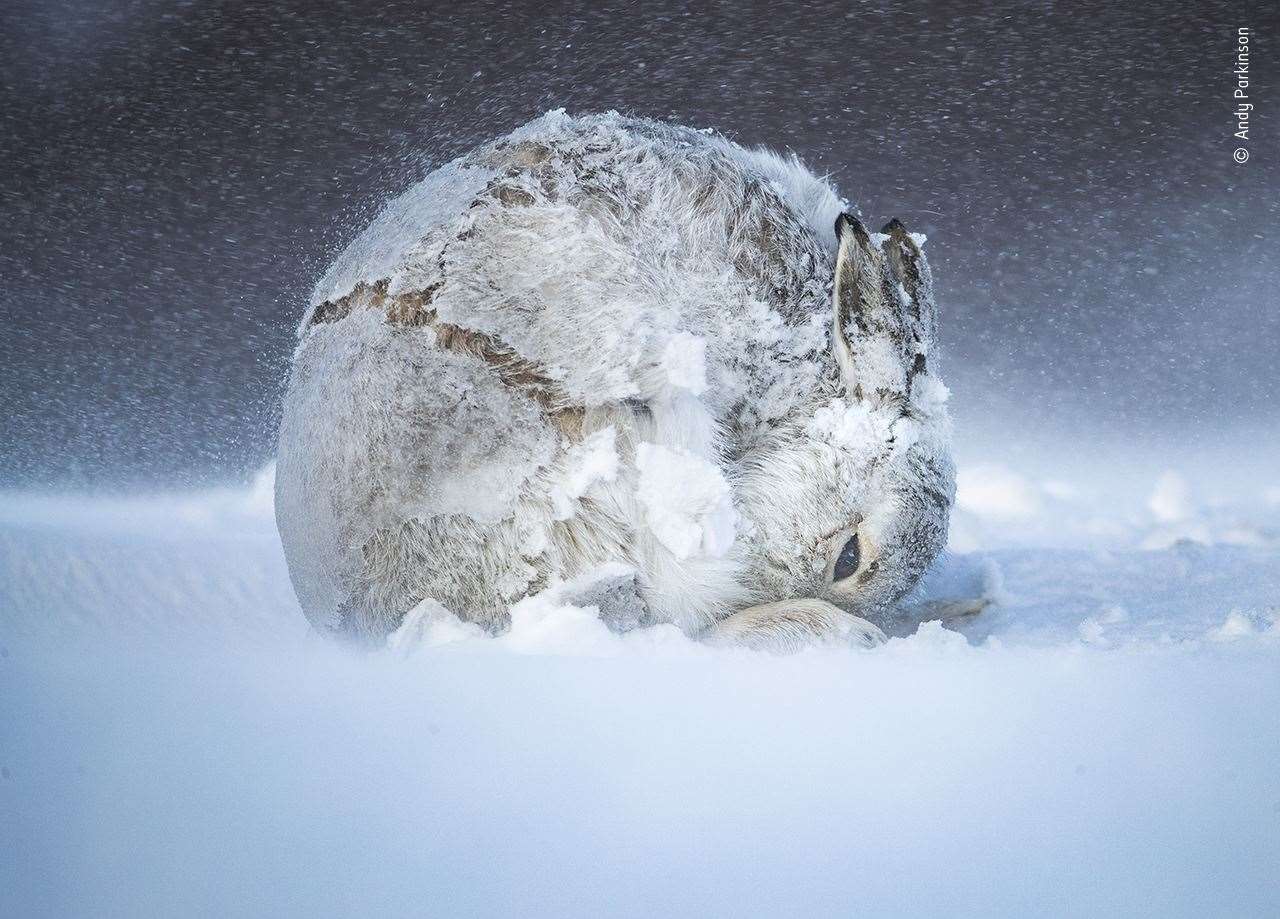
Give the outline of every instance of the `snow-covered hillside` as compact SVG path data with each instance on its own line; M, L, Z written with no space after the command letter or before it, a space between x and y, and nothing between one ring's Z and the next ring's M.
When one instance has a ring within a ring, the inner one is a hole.
M424 605L383 652L358 656L311 636L293 598L270 513L270 472L244 491L97 499L7 494L0 510L0 915L49 915L1039 915L1262 916L1280 913L1280 497L1264 483L1250 502L1220 503L1174 472L1122 502L1063 481L1043 482L999 464L962 467L951 552L925 586L934 597L988 595L995 604L956 635L933 624L874 651L813 651L787 659L695 646L670 627L620 637L553 594L522 603L507 636L485 639Z

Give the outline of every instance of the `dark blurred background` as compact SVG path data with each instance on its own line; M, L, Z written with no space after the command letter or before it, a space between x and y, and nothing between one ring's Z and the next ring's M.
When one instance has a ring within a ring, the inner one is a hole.
M194 484L236 479L270 458L278 392L308 290L329 259L396 193L437 164L548 109L619 110L717 128L741 142L791 148L833 180L875 222L896 215L929 234L945 322L946 376L953 390L962 451L1105 457L1139 443L1152 452L1227 447L1280 467L1280 282L1275 5L1203 3L635 3L459 4L208 0L6 0L0 21L0 485L83 488ZM1253 133L1247 144L1232 138L1235 29L1252 26ZM1231 159L1237 145L1253 154L1243 167Z

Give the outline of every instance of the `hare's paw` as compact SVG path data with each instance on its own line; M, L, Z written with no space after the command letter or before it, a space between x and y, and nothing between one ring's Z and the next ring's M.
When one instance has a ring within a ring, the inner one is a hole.
M816 599L795 599L759 605L742 610L716 623L703 637L707 643L719 646L737 646L783 654L792 653L808 647L824 646L869 648L884 643L887 639L883 631L871 622L852 615L825 601Z
M926 600L902 605L890 612L885 625L886 632L894 637L907 637L915 634L921 625L928 622L939 622L946 628L963 633L976 623L982 623L982 614L999 601L994 598L983 596Z
M640 592L634 568L617 563L602 566L565 585L565 600L577 606L595 606L599 611L600 619L615 633L622 634L653 624L651 613Z

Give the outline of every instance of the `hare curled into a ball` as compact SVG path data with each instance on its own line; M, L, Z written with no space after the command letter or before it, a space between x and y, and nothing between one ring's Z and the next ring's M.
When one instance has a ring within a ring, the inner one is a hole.
M568 584L617 631L666 622L705 640L784 650L817 643L875 644L901 615L899 604L943 548L954 492L945 389L935 374L935 299L920 239L894 220L877 235L847 212L833 189L794 160L693 130L613 114L579 117L554 112L433 172L391 204L345 251L318 284L301 330L284 404L277 465L276 511L291 576L307 618L320 630L377 643L399 627L407 612L427 599L495 633L507 628L511 605L544 589Z

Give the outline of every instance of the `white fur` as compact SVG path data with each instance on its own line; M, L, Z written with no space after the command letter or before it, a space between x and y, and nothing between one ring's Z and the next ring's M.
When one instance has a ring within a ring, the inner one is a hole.
M503 629L509 607L524 597L620 562L634 575L613 587L601 614L618 628L672 621L692 635L749 607L756 638L768 634L772 602L780 633L792 633L797 609L877 616L912 585L940 547L951 497L944 388L926 373L896 402L860 395L858 372L910 378L894 361L918 328L891 317L866 336L833 327L834 218L844 206L832 188L795 160L669 125L609 115L574 118L556 111L432 173L387 207L320 280L303 324L284 408L277 473L277 514L292 576L305 612L319 628L380 640L400 625L406 612L429 599L486 628ZM831 584L832 536L859 527L876 568L856 583ZM839 250L865 278L883 264L845 241ZM459 335L485 335L486 357L456 344ZM906 288L884 310L908 308ZM914 293L932 310L928 284Z

